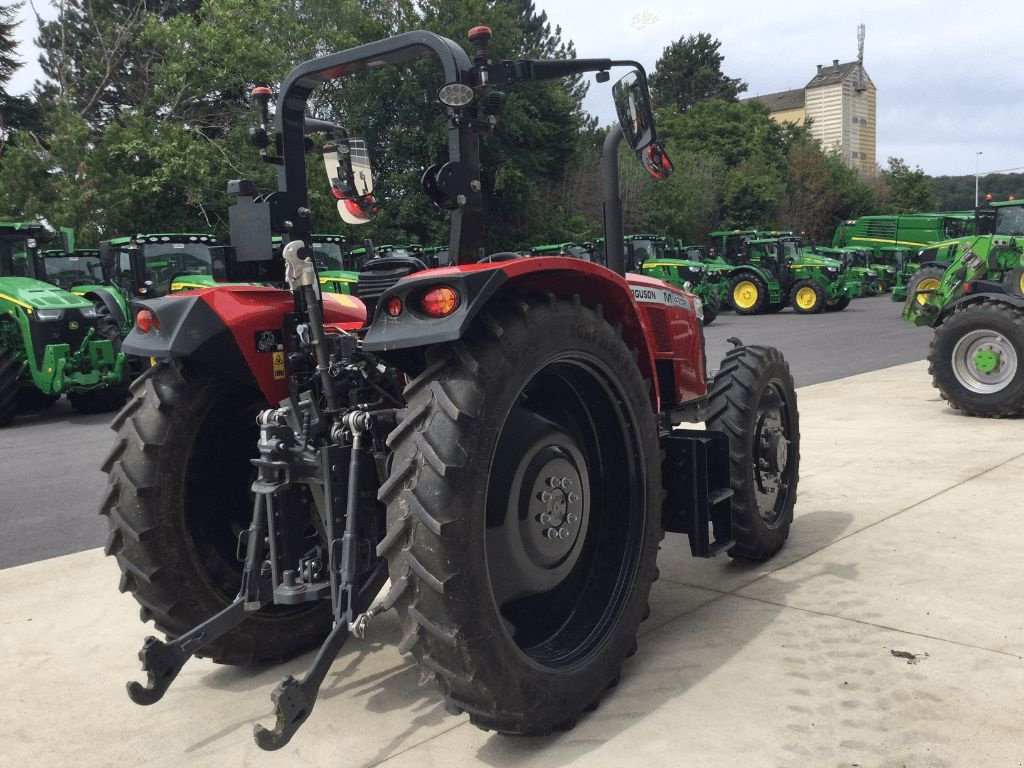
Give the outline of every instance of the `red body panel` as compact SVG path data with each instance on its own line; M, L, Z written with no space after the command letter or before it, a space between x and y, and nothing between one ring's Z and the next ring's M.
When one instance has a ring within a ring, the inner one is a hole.
M629 273L628 280L600 265L568 257L530 257L499 262L448 267L415 273L402 281L407 283L419 279L433 282L447 274L500 269L507 275L511 286L537 292L549 292L559 296L578 295L588 304L600 304L607 321L620 324L625 342L639 352L638 364L644 377L652 381L652 406L659 411L663 406L678 405L707 395L707 387L701 322L696 315L694 297L662 281L642 275ZM673 375L672 392L660 392L658 367L669 366ZM633 287L651 291L653 299L637 302Z
M198 293L231 331L262 392L270 403L275 404L288 396L287 380L283 373L283 361L276 364L274 353L258 352L256 348L257 335L263 331L282 329L284 315L294 311L294 301L291 292L265 287L243 286L225 286L204 289ZM323 297L324 323L348 329L360 328L365 324L366 308L356 297L325 293Z
M663 281L637 274L629 273L627 279L644 323L653 338L653 356L659 368L667 365L672 373L674 392L661 392L661 406L678 405L707 395L706 365L702 327L695 310L695 297L674 287Z
M579 295L587 305L600 305L607 321L620 325L626 344L638 351L638 365L643 376L652 382L651 405L656 410L701 398L708 394L701 325L696 315L694 297L659 280L632 273L625 279L604 267L576 259L561 257L538 257L491 263L448 267L415 273L402 281L407 284L463 272L500 270L509 277L508 287L563 296ZM287 396L286 380L271 354L257 352L255 339L260 331L282 328L284 314L295 310L291 293L282 290L251 286L228 286L205 289L199 294L228 327L268 401L275 403ZM366 308L356 297L324 293L324 320L327 325L352 331L365 326ZM667 381L672 391L660 391Z

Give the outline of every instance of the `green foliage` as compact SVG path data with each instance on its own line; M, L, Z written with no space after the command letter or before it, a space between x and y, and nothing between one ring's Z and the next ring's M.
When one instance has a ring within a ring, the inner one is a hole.
M492 28L491 59L576 56L573 46L531 0L336 0L293 0L285 4L256 4L243 0L65 0L56 19L42 24L38 41L46 81L31 97L42 114L23 122L3 147L13 99L0 106L0 216L46 219L52 226L75 226L83 246L119 233L162 230L227 232L227 179L250 178L263 193L276 189L276 168L262 162L246 137L254 119L248 91L258 81L277 88L293 66L304 60L414 29L430 29L468 47L466 30L483 22ZM669 44L651 79L662 105L658 113L659 136L676 163L676 173L664 184L650 180L632 153L623 152L620 163L627 230L661 232L697 243L719 226L786 226L824 235L841 219L875 210L889 187L875 190L811 140L805 127L776 124L762 104L735 102L746 85L721 73L720 42L700 33ZM606 134L581 107L588 83L577 78L511 87L495 133L481 136L482 184L487 216L486 245L489 251L516 250L540 243L590 239L601 233L601 147ZM325 84L309 101L309 115L341 123L368 141L383 212L365 227L344 227L329 193L318 149L306 156L314 230L346 234L353 241L440 243L447 239L448 218L418 190L423 170L442 159L446 114L435 98L443 76L436 64L423 60ZM0 5L0 88L11 29ZM900 180L915 174L906 169L888 178L895 200Z
M975 205L975 175L964 176L941 176L930 179L938 201L938 211L972 210ZM1007 174L991 174L980 177L978 185L979 202L983 203L987 195L991 195L993 200L1000 201L1009 199L1011 195L1016 199L1024 198L1024 173L1009 173Z
M17 43L15 36L15 31L18 25L17 14L21 6L20 3L6 3L0 4L0 88L6 85L14 74L20 67L21 63L16 55Z
M807 140L794 143L789 152L789 168L785 209L782 217L784 228L803 234L815 243L829 242L835 229L841 221L878 211L878 200L872 187L857 176L856 172L844 164L839 156L833 153L824 153L817 142Z
M650 79L650 86L656 103L666 106L670 105L681 111L686 111L701 101L709 99L735 101L738 94L746 91L748 85L737 78L728 78L720 71L724 57L718 52L722 43L705 32L682 37L665 48L661 57L656 63Z
M887 168L881 172L890 190L889 212L898 213L930 212L937 209L938 201L928 177L919 166L911 170L901 158L888 157Z

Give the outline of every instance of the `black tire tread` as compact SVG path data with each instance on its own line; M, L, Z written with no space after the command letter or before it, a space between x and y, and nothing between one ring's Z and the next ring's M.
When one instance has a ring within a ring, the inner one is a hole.
M170 509L166 498L176 492L161 486L162 467L180 460L181 452L189 449L181 440L193 415L189 402L200 402L217 383L213 376L187 369L181 361L174 360L148 369L130 385L133 397L114 418L111 426L117 436L101 467L108 476L108 486L99 513L108 519L109 533L104 552L116 558L122 574L119 584L120 592L130 592L139 604L142 621L152 620L158 630L173 639L227 604L223 599L210 597L214 594L192 562L181 537L181 510ZM302 626L284 627L289 622L255 614L227 635L202 649L197 655L225 664L250 665L280 661L317 645L329 628L329 621L315 622L306 617Z
M730 278L728 290L729 301L738 315L754 315L763 313L769 302L767 287L762 279L758 276L749 272L745 272ZM742 281L747 281L752 283L758 288L758 297L754 304L748 308L741 308L733 302L733 298L736 286Z
M11 351L5 347L0 346L0 426L5 426L11 423L16 415L19 386L18 369Z
M727 353L715 378L709 396L709 412L706 421L708 430L723 431L729 436L730 476L734 493L732 523L734 546L727 552L730 556L755 561L766 561L782 547L789 533L799 477L799 423L793 382L788 365L776 348L751 345L733 348ZM746 482L749 463L746 454L746 443L749 437L749 425L753 420L752 411L756 413L756 400L769 374L778 380L792 396L791 411L794 420L790 460L796 462L790 501L777 529L766 533L756 509L748 503Z
M388 532L376 550L388 559L392 584L403 583L403 593L396 601L404 632L398 650L412 654L444 692L448 712L467 712L473 724L483 729L518 734L543 734L575 722L578 712L567 712L555 723L538 723L530 718L530 708L505 707L505 692L495 682L496 673L473 654L473 645L482 639L468 637L464 620L476 589L459 565L458 553L469 548L463 512L451 499L460 482L467 455L456 439L446 440L443 447L426 434L453 436L480 417L486 379L505 375L502 350L516 332L538 335L545 331L533 317L536 307L549 307L567 324L584 312L603 324L600 311L548 295L530 299L513 295L502 311L491 311L464 340L428 350L427 370L409 383L404 392L408 406L400 422L387 439L395 458L391 475L379 490L378 498L388 506ZM652 572L638 574L635 589L646 599L654 576ZM646 446L651 455L657 455L656 430L650 429L653 445ZM607 670L606 688L619 674L617 667ZM654 550L663 536L660 525L652 536ZM597 705L595 700L581 703L579 710ZM661 498L654 500L660 510Z
M827 303L827 296L824 289L817 281L810 279L805 279L799 281L793 285L790 294L791 299L790 303L795 312L799 314L817 314L823 312ZM797 298L799 291L804 288L810 288L814 291L816 298L815 304L811 307L806 309L798 305Z
M943 347L954 343L962 325L976 318L983 312L998 321L1006 322L1016 336L1020 348L1024 351L1024 310L1001 302L984 302L958 309L935 329L928 351L929 372L933 385L948 404L966 415L984 418L1003 418L1024 414L1024 389L1018 396L1003 403L993 403L991 397L959 391L960 386L953 374L948 352ZM1018 358L1018 366L1024 364L1024 354Z

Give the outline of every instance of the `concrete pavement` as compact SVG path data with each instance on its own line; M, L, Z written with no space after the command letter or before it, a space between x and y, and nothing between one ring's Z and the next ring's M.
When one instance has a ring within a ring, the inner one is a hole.
M135 655L150 627L140 625L135 601L117 592L118 567L97 549L0 571L0 664L8 699L3 761L9 765L162 766L502 766L1024 766L1024 525L1024 419L997 421L961 417L940 401L921 362L801 388L802 469L796 521L786 548L768 564L692 560L684 537L669 535L659 558L661 577L652 594L652 616L643 626L639 653L626 663L622 684L572 731L541 739L511 738L482 732L445 712L439 694L396 649L399 627L391 614L377 618L366 641L353 640L331 670L315 712L290 745L278 753L260 753L250 736L253 721L269 722L269 693L283 674L302 672L311 657L256 672L191 660L164 700L146 709L129 703L122 684L141 677Z

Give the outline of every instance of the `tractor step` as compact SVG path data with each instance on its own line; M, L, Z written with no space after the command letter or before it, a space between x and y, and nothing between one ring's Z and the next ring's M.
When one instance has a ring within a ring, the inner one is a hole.
M666 531L688 534L692 556L711 557L733 546L731 500L733 495L729 475L728 437L725 433L696 430L678 430L662 435L661 446L664 451L663 472L667 493L662 522Z

